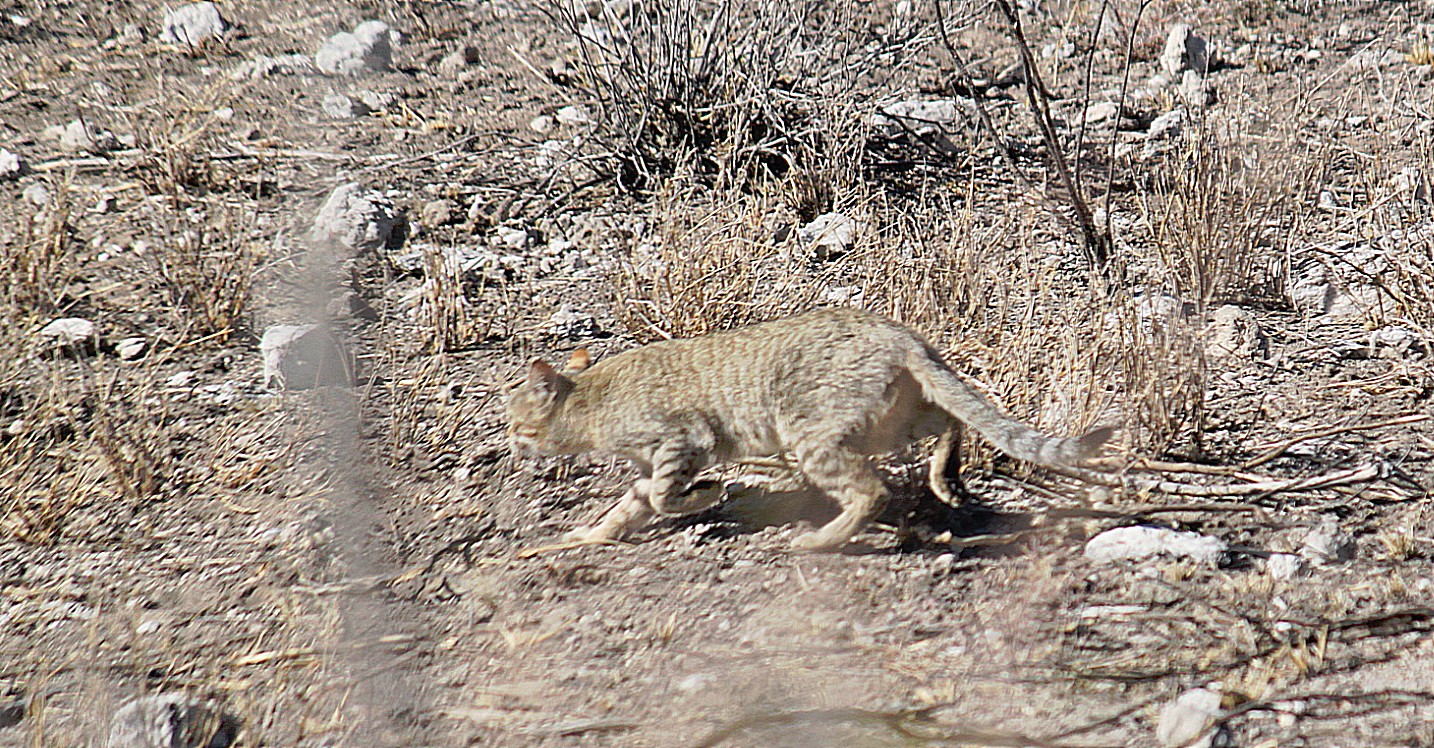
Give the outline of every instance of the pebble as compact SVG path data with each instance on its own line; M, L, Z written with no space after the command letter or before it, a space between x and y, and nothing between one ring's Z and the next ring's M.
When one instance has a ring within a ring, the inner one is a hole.
M862 225L857 221L844 214L832 212L821 215L808 224L797 229L797 233L803 243L814 248L817 259L822 260L834 259L850 250Z
M1300 557L1318 566L1328 565L1347 561L1353 558L1355 551L1355 545L1353 539L1339 527L1338 520L1326 519L1310 530L1305 537L1298 552Z
M167 13L163 20L159 41L169 44L196 46L209 39L219 37L230 27L220 13L218 5L212 2L199 2L174 9Z
M128 361L137 359L145 353L148 347L148 343L146 339L141 337L128 337L119 341L116 345L115 350L118 357L122 360Z
M315 55L315 64L321 72L333 75L356 75L390 70L392 63L391 31L382 21L366 21L356 26L353 32L340 32L329 38Z
M22 197L27 201L37 207L42 207L48 203L50 199L50 193L47 187L42 184L37 183L26 186L22 192Z
M335 188L320 210L309 233L310 240L318 244L331 243L361 251L372 251L388 246L399 219L392 202L380 192L366 188L357 183L348 183Z
M974 102L968 99L951 99L925 100L916 99L899 101L881 107L871 118L871 124L881 129L883 136L889 139L905 138L910 132L920 136L952 129L956 124L974 121L977 115Z
M1272 553L1265 561L1265 571L1271 578L1284 581L1307 575L1308 571L1308 566L1303 558L1296 554L1282 553Z
M233 80L255 80L278 75L296 75L312 71L314 67L312 58L302 53L276 56L262 56L239 65L231 74Z
M15 179L28 173L28 165L20 155L0 147L0 180L8 180Z
M325 115L333 119L347 120L367 115L370 110L366 105L341 94L328 94L322 101L321 108Z
M1217 537L1150 526L1131 526L1108 530L1088 539L1083 553L1087 559L1100 563L1113 563L1125 561L1140 562L1156 558L1180 558L1212 566L1216 565L1229 546Z
M1208 687L1189 689L1162 707L1158 716L1156 729L1157 739L1163 748L1180 748L1186 746L1203 748L1212 744L1214 735L1210 728L1221 715L1222 694L1218 684L1212 684Z
M591 122L592 120L590 115L586 108L578 105L569 105L558 109L555 113L556 120L561 124L570 126L584 124Z
M43 347L43 352L48 355L66 354L71 355L92 355L98 351L101 341L97 326L91 320L70 317L54 319L41 328L35 335Z
M1268 340L1253 313L1238 306L1227 304L1214 311L1206 331L1206 350L1209 355L1218 358L1263 358L1268 346Z

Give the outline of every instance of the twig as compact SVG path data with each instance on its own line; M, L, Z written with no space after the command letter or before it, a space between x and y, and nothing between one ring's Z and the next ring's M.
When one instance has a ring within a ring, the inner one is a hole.
M1291 438L1278 444L1259 456L1241 464L1239 469L1249 469L1266 463L1278 457L1291 447L1302 442L1348 432L1369 430L1430 420L1429 414L1409 414L1373 423L1328 427Z
M1382 471L1373 464L1299 479L1257 481L1241 484L1229 484L1209 486L1105 473L1093 470L1065 466L1047 467L1051 472L1094 484L1121 488L1134 491L1147 491L1174 495L1203 497L1242 496L1313 490L1379 479Z
M1036 61L1027 41L1018 14L1008 0L995 0L995 4L1005 18L1021 58L1024 72L1027 104L1039 128L1050 155L1051 163L1068 195L1071 206L1075 213L1078 226L1084 238L1088 258L1097 269L1105 270L1109 256L1110 238L1101 232L1094 222L1092 211L1078 187L1064 155L1049 107L1050 96L1041 78Z

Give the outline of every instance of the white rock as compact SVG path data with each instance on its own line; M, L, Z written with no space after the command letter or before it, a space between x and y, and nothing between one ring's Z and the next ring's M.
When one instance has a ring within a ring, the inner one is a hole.
M576 311L568 307L563 307L551 315L540 327L541 331L547 336L568 340L575 340L591 338L601 333L601 329L593 315L589 313Z
M802 242L815 248L817 259L829 259L845 253L852 247L862 226L859 222L843 214L834 212L821 215L808 224L799 228L797 232Z
M355 93L359 100L372 111L381 111L391 106L397 100L397 96L391 93L385 92L378 92L367 90L361 90Z
M50 199L50 193L48 189L45 185L38 183L27 185L22 191L22 195L24 199L37 207L42 207L48 203Z
M21 156L4 148L0 148L0 180L8 180L18 178L28 172L28 166Z
M1352 56L1346 64L1354 71L1366 71L1399 66L1407 62L1403 53L1397 50L1368 48Z
M328 94L322 101L321 108L325 115L333 119L345 120L360 117L369 113L369 108L364 104L341 94Z
M90 355L97 351L101 342L97 326L92 321L81 318L60 318L51 321L37 331L36 336L46 355L65 353L73 355Z
M716 677L710 674L699 673L685 677L675 685L676 689L684 693L691 693L702 690L716 682Z
M1192 71L1203 76L1209 69L1209 53L1206 41L1193 33L1192 25L1181 23L1171 27L1165 46L1160 58L1161 67L1173 78L1187 71Z
M381 193L367 189L357 183L348 183L336 188L319 211L309 235L311 240L318 244L332 243L360 251L373 251L387 246L398 221L397 213L391 201Z
M172 10L164 17L159 40L164 43L196 46L208 39L220 36L230 27L222 16L217 5L212 2L199 2Z
M1157 117L1151 123L1147 132L1147 138L1153 140L1179 137L1183 131L1188 118L1186 108L1180 107Z
M1265 571L1272 578L1278 580L1288 580L1298 577L1305 576L1308 572L1308 566L1303 558L1296 554L1282 553L1272 553L1265 561Z
M262 56L239 65L230 76L236 80L260 79L277 75L296 75L310 72L314 69L312 60L309 56L301 54L291 54L278 56Z
M146 339L141 337L128 337L119 341L116 345L115 350L118 357L122 360L135 360L144 354L148 347L148 343Z
M525 229L507 226L497 226L495 230L495 236L500 244L510 249L519 250L527 247L530 240L530 233Z
M1430 181L1419 166L1405 166L1391 179L1395 192L1406 193L1415 201L1429 203L1431 198ZM3 178L4 171L3 158L4 151L0 151L0 178Z
M335 34L325 42L315 56L315 63L319 70L327 74L352 75L390 70L392 62L392 39L389 27L380 21L366 21L358 25L352 33L342 32Z
M262 386L291 390L310 388L323 385L351 385L353 378L352 359L340 342L320 324L278 325L266 329L261 339L260 350L263 362Z
M472 47L462 47L446 54L438 63L438 71L446 75L455 75L461 72L465 68L477 61L478 51Z
M1215 310L1211 315L1211 320L1206 332L1206 352L1215 358L1230 357L1252 358L1262 357L1267 348L1267 338L1255 317L1251 312L1240 307L1226 304Z
M1329 519L1322 522L1307 533L1299 550L1299 555L1311 563L1318 566L1328 565L1347 561L1353 558L1355 550L1354 540L1340 528L1337 520Z
M1100 563L1111 563L1125 561L1140 562L1159 557L1188 559L1203 564L1216 565L1227 548L1227 544L1221 539L1192 532L1184 532L1149 526L1133 526L1117 528L1100 533L1087 541L1084 551L1085 558Z
M106 744L106 748L226 748L232 744L238 732L238 721L226 715L215 705L182 693L169 693L144 696L128 702L113 714Z
M184 388L188 387L194 383L196 376L195 372L186 370L177 373L173 375L166 380L166 386L173 388Z
M1214 93L1202 75L1193 70L1187 70L1182 74L1180 86L1180 96L1188 104L1195 107L1204 107L1214 103L1215 99Z
M588 123L592 121L591 116L585 107L577 105L569 105L558 109L555 113L556 120L561 124L570 126L584 124Z
M551 131L554 126L554 118L548 115L540 115L529 121L529 128L534 131L540 133L545 133Z
M1113 102L1097 102L1086 107L1085 112L1085 122L1092 125L1114 120L1120 115L1120 105Z
M1295 308L1307 316L1324 316L1332 320L1361 321L1369 311L1378 310L1383 302L1379 289L1367 279L1382 276L1389 263L1381 250L1367 244L1341 244L1332 246L1312 248L1301 252L1302 259L1295 263L1286 292Z
M452 222L456 207L452 200L441 199L430 201L424 204L420 210L420 214L423 224L429 227L441 226Z
M953 130L956 125L975 121L976 112L974 103L967 99L942 99L938 100L906 100L884 105L871 118L871 124L882 129L884 136L890 139L900 138L911 132L921 135Z
M1191 748L1206 748L1212 743L1214 732L1211 728L1221 715L1222 694L1216 683L1210 687L1190 689L1162 707L1157 720L1156 732L1158 741L1163 748L1179 748L1187 746Z
M83 119L76 119L64 125L58 125L47 128L42 132L42 137L58 140L61 148L69 151L80 152L103 153L117 149L120 145L118 139L109 131L92 129Z

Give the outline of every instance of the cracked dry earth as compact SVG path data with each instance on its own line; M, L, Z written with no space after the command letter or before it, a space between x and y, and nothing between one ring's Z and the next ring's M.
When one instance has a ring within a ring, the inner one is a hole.
M1363 478L1330 487L1215 496L1090 486L978 454L967 474L973 502L949 511L925 491L916 454L881 463L895 497L885 516L844 554L791 554L791 537L833 510L795 485L742 491L710 513L660 522L624 544L566 547L557 540L622 492L629 469L601 456L514 462L503 444L503 392L533 355L557 361L581 345L607 356L656 337L610 277L617 259L660 232L652 201L589 174L544 167L545 143L583 134L580 116L540 135L529 123L569 105L595 106L552 66L575 58L572 40L541 6L523 2L378 4L223 2L230 33L194 49L158 42L159 3L6 3L0 23L0 146L27 159L30 173L1 181L0 236L11 267L49 245L58 259L7 289L0 388L0 746L104 745L120 706L143 694L186 693L233 718L235 745L634 746L1161 745L1162 708L1187 691L1218 683L1221 742L1243 746L1434 746L1434 535L1430 333L1405 306L1316 315L1281 293L1241 308L1265 338L1205 358L1203 470L1174 474L1182 485L1292 480L1367 467ZM1274 145L1319 144L1322 172L1292 191L1293 249L1382 239L1430 248L1428 194L1409 181L1430 163L1429 66L1405 59L1431 21L1428 4L1167 3L1144 10L1133 80L1150 78L1170 24L1188 21L1224 55L1208 120L1259 123L1239 136ZM1029 183L1002 176L995 148L953 135L980 163L923 162L881 188L958 189L976 235L1025 234L998 250L1031 253L1027 271L1064 290L1006 305L1080 308L1077 239ZM258 339L267 326L329 320L354 353L357 385L280 392L263 383ZM500 259L467 285L468 339L433 354L422 275L385 258L400 247L498 246ZM1002 399L1027 421L1060 399L1058 375L1009 381L1000 366L1061 344L996 331L976 350L952 318L910 309L909 322L1001 384ZM313 54L326 37L372 18L402 33L391 70L350 78L307 72L236 80L230 73L261 55ZM329 192L353 180L381 190L408 218L388 247L347 254L312 245L307 232ZM1167 558L1110 564L1086 558L1083 543L1106 529L1144 523L1217 537L1227 549L1214 564ZM1082 55L1058 63L1064 44L1085 44L1096 8L1033 2L1027 32L1049 66L1062 118L1081 110ZM865 79L861 100L942 95L953 68L927 32L915 62ZM44 356L34 331L54 317L90 318L108 341L96 355ZM1016 85L986 93L1032 174L1043 164ZM118 137L110 151L67 150L41 132L79 118ZM326 95L392 94L382 109L346 120L325 114ZM243 312L208 330L194 296L243 295ZM1195 448L1175 438L1163 454L1123 441L1110 459L1190 460ZM1173 103L1156 95L1112 139L1121 146ZM869 282L876 271L840 261L812 285ZM879 1L862 12L874 40L904 11ZM1006 46L968 58L992 80L1016 57ZM1139 223L1132 185L1109 207L1117 227ZM1344 545L1327 559L1306 549L1316 530L1332 527ZM1310 556L1303 575L1271 572L1271 553ZM1119 90L1114 51L1096 69L1095 93ZM1110 386L1099 399L1116 418L1135 394ZM146 354L124 359L111 343L131 336L148 340ZM931 230L945 242L963 232L946 222ZM891 276L918 272L894 259Z

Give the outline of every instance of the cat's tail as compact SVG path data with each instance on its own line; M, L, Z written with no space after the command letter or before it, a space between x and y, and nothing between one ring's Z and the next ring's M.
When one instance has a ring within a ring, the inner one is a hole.
M925 397L946 412L983 436L1004 453L1019 459L1041 465L1054 466L1078 463L1095 455L1115 431L1114 427L1102 427L1078 437L1054 437L1046 435L1015 420L1003 412L996 404L960 375L945 365L935 351L924 346L911 355L907 363L908 370L921 387Z

